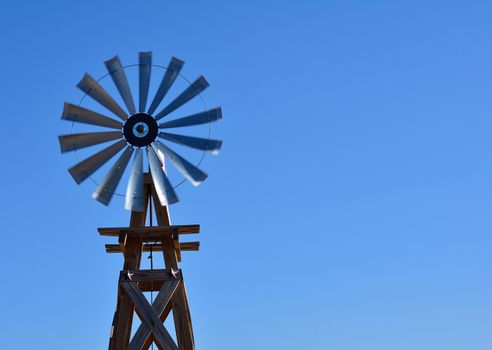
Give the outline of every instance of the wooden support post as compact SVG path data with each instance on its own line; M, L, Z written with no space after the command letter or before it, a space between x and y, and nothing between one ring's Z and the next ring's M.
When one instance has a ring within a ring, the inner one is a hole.
M134 308L132 301L129 296L118 287L118 300L115 314L112 325L109 350L126 350L130 339ZM141 254L143 244L138 237L132 237L127 239L125 243L124 260L123 270L137 270L140 268ZM148 206L148 200L145 200L144 211L140 212L131 212L130 227L137 227L145 225ZM150 189L147 184L144 188L145 199L147 199L149 194Z

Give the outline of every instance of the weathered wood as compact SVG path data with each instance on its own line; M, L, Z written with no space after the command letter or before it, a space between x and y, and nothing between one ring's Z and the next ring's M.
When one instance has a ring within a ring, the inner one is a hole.
M176 290L180 281L178 280L172 280L174 281L165 282L162 286L155 300L152 305L152 309L154 313L158 316L160 321L163 323L166 320L161 317L165 310L168 306L172 297ZM147 342L153 340L149 339L152 332L150 328L144 323L142 323L137 330L131 341L129 346L129 350L139 350L144 349Z
M194 241L190 242L179 242L179 249L182 251L199 251L200 247L200 242L198 241Z
M158 223L159 226L164 227L172 227L172 226L167 206L162 206L160 203L155 187L152 187L151 190L150 194L151 200L152 200L154 205L153 205Z
M160 317L160 320L164 323L168 316L171 312L172 310L172 303L168 303L164 309L164 310ZM144 350L148 350L151 346L153 342L153 341L152 337L148 337L143 347Z
M186 295L186 291L184 286L184 282L182 282L173 297L172 302L172 310L176 333L180 350L195 350L193 332L188 302ZM162 248L166 268L177 270L179 258L173 241L170 236L166 236L162 242ZM157 221L160 226L170 225L169 213L167 207L160 205L154 188L152 190L152 197L154 201Z
M167 235L184 234L190 234L199 233L200 229L200 225L196 224L192 225L185 225L163 226L143 226L146 224L144 223L138 226L132 227L114 227L98 228L98 232L99 232L101 236L113 236L117 237L123 234L130 235L143 236L146 234Z
M196 241L191 242L180 242L179 245L181 251L199 251L200 246L200 242ZM117 244L106 244L105 247L107 253L122 253L124 250L124 246ZM162 251L162 246L159 242L158 244L144 244L142 252L150 252L151 250L154 252L158 252Z
M151 174L147 172L148 173L144 173L144 184L152 185L153 187L153 180Z
M110 350L126 350L130 339L134 307L130 298L118 286L118 298L116 310L112 325L110 342L109 347ZM140 266L141 254L143 244L138 238L132 238L126 242L124 256L124 263L123 270L138 270ZM144 200L144 212L131 212L130 227L139 227L145 225L148 206L148 200ZM144 193L148 199L150 190L149 186L144 187Z
M141 291L144 292L155 292L159 291L165 281L159 280L155 281L142 281L138 282L138 285Z
M135 311L142 321L150 330L154 336L154 341L163 349L173 349L177 350L178 348L171 336L167 331L162 323L150 305L145 297L139 289L136 282L125 282L121 284L122 287L133 302L135 306Z
M165 237L168 237L175 241L174 247L179 250L179 242L177 234L169 234L158 232L148 232L150 233L136 234L121 234L118 239L119 244L124 247L126 241L129 237L133 237L138 239L146 243L152 242L153 243L162 242Z
M125 270L120 272L120 282L133 281L131 282L152 281L168 281L172 280L181 279L182 275L180 270L162 269L155 269L153 270Z
M118 291L119 295L117 309L117 317L114 332L114 347L110 348L115 350L120 349L125 350L130 339L131 331L131 326L133 319L134 306L131 300L126 294L122 292L121 288L119 286ZM135 239L130 239L126 247L124 268L129 268L132 270L139 268L140 263L141 247L142 243Z

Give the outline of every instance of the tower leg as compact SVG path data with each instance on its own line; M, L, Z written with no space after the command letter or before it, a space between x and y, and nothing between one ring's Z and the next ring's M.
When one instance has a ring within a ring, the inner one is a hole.
M184 281L179 286L177 291L173 297L172 302L172 309L179 349L186 350L192 350L195 348L194 343L194 338L188 301ZM178 270L178 259L174 243L171 237L165 237L162 243L164 261L166 268L176 270ZM152 194L157 220L159 226L170 226L170 222L168 208L160 205L155 189L153 189Z
M109 346L109 350L126 350L128 346L131 334L131 330L134 310L134 306L128 295L118 286L118 300L115 315L113 321ZM141 255L143 244L139 239L130 237L126 240L124 255L124 270L138 270L140 267ZM146 201L145 207L143 212L132 212L130 222L130 227L138 227L145 226L148 202Z

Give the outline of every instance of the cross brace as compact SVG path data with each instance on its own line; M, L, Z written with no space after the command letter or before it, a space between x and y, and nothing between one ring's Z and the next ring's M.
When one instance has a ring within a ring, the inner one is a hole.
M178 348L171 336L165 328L160 319L161 314L164 309L169 303L179 284L179 280L164 282L155 301L159 304L151 306L138 287L136 282L126 281L122 282L122 287L135 305L135 311L142 321L142 323L139 329L138 337L134 337L129 346L131 350L142 349L152 333L154 340L160 349L178 349Z

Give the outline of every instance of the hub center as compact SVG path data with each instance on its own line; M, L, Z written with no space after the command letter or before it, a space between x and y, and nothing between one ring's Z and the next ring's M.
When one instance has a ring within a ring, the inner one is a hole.
M126 141L131 145L135 147L144 147L150 145L156 139L158 132L158 125L155 119L150 115L146 113L136 113L127 119L123 126L123 135Z

